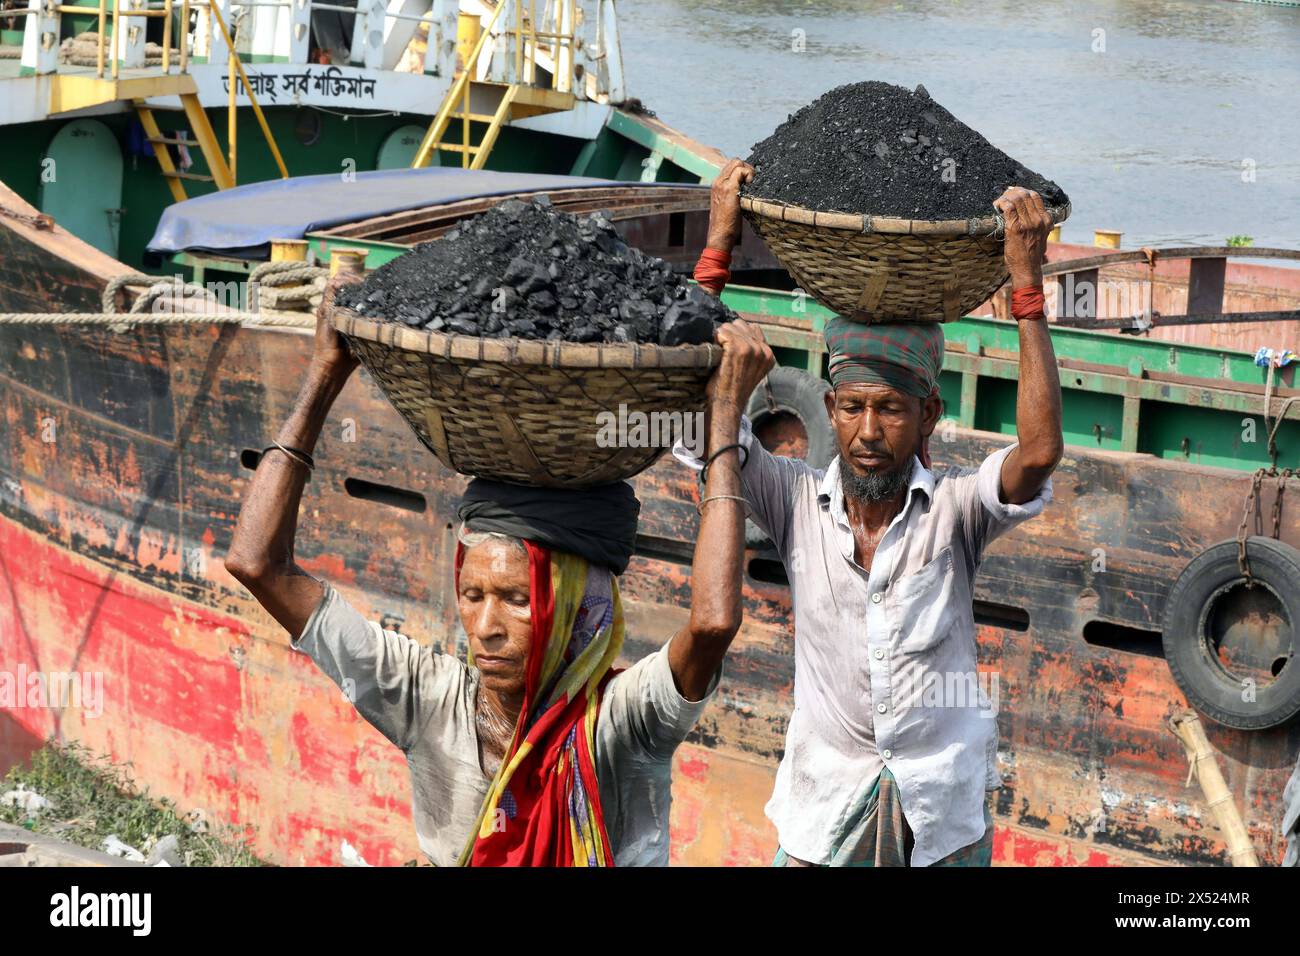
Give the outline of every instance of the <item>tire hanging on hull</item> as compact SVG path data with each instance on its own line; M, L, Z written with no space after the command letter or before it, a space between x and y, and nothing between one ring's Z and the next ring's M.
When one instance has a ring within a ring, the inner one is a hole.
M826 468L837 452L836 440L825 410L824 396L831 388L825 380L793 367L775 367L751 395L745 412L753 426L755 438L774 454L802 459L814 469ZM745 524L745 544L748 549L771 550L774 546L767 534L750 519Z
M1162 637L1165 656L1175 680L1193 707L1216 722L1235 729L1258 730L1282 725L1300 712L1300 661L1296 661L1297 635L1300 630L1300 550L1272 538L1253 536L1246 540L1251 580L1242 573L1237 539L1218 542L1189 562L1169 593Z

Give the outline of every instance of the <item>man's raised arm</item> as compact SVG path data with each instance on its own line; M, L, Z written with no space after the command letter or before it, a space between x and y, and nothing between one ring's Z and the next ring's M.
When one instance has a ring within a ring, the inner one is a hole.
M694 273L694 278L704 290L715 296L719 296L730 278L731 253L741 237L742 221L739 199L740 185L751 180L755 172L752 166L737 158L733 158L726 164L712 183L711 190L709 225L705 248L702 252Z
M1005 256L1011 279L1013 294L1012 312L1019 327L1019 375L1016 416L1018 445L1005 459L1001 472L1001 497L1004 502L1024 505L1036 496L1058 464L1063 452L1060 382L1057 364L1043 309L1042 287L1046 240L1053 223L1038 193L1013 186L993 203L1005 220Z

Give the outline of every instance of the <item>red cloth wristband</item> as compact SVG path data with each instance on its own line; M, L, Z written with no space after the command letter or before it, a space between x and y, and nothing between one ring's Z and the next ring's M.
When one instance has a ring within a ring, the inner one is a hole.
M702 252L695 268L693 276L698 283L713 295L719 295L730 279L729 266L732 258L729 253L706 247Z
M1046 319L1045 310L1045 301L1043 287L1040 285L1012 290L1011 311L1012 317L1017 320L1042 320Z

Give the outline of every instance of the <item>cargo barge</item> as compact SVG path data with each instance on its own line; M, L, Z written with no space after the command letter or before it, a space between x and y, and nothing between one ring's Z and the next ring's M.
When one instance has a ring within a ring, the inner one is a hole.
M377 865L416 859L406 765L221 566L259 448L288 412L311 351L308 330L235 325L143 325L106 315L101 323L0 324L0 659L6 669L104 673L104 712L16 707L0 713L0 754L13 761L52 735L133 763L137 777L184 808L252 828L257 853L281 864L337 864L344 839ZM1147 257L1136 269L1163 313L1277 312L1267 334L1227 320L1133 334L1059 326L1052 332L1062 371L1067 449L1049 511L993 546L975 586L980 671L998 677L1001 789L997 795L995 863L1014 865L1224 865L1228 854L1167 721L1190 704L1166 660L1162 635L1170 591L1193 557L1237 535L1256 470L1273 462L1266 439L1273 418L1278 468L1300 465L1300 409L1291 366L1270 375L1254 363L1254 348L1294 334L1300 291L1296 269L1241 263L1245 249ZM359 373L341 395L304 496L297 552L304 567L336 584L360 609L423 642L464 654L451 586L455 502L465 481L428 455L367 376ZM318 256L337 245L367 249L370 267L508 195L543 192L572 209L608 209L626 239L688 271L703 239L716 152L614 102L594 138L549 132L563 142L509 156L505 128L482 169L585 176L625 182L562 181L538 190L507 181L315 228L317 215L302 215L300 236ZM767 864L776 839L762 812L782 749L794 678L789 592L780 562L756 540L744 579L745 617L715 705L676 756L672 859L681 864ZM0 313L96 312L109 282L142 267L157 224L110 252L82 240L20 183L0 190ZM976 314L949 324L942 386L947 412L933 449L936 465L974 464L1013 436L1017 338L997 296ZM635 479L644 510L637 554L624 580L631 660L661 645L686 619L696 514L694 477L668 458ZM1281 792L1300 751L1296 720L1247 731L1205 720L1211 743L1261 863L1276 865L1283 856ZM754 236L745 236L725 302L763 325L782 365L821 375L824 310L798 293ZM1294 583L1273 603L1223 602L1217 650L1265 686L1294 679ZM248 275L259 262L244 250L203 247L154 252L153 271L207 281ZM808 408L756 394L762 434L808 449ZM1263 480L1257 502L1264 536L1283 488L1279 539L1300 547L1294 477ZM1098 250L1052 246L1061 279L1088 271ZM551 160L613 147L609 169ZM1096 312L1082 322L1132 326L1133 315ZM212 189L204 217L242 194ZM47 132L81 120L56 114L40 120Z

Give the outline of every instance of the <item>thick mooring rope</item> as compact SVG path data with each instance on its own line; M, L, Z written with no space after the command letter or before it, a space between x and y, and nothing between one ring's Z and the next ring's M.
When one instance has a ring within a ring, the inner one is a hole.
M140 273L130 273L114 276L107 282L101 297L102 312L22 313L0 313L0 325L94 325L121 332L138 325L179 325L234 324L249 326L313 329L317 321L311 311L301 311L318 305L328 276L328 269L297 261L262 263L250 273L250 287L256 290L257 306L264 311L217 311L220 304L210 290L197 284ZM145 287L126 313L119 311L118 295L126 286ZM203 307L211 311L169 311L164 306L174 306L177 299L203 300Z

